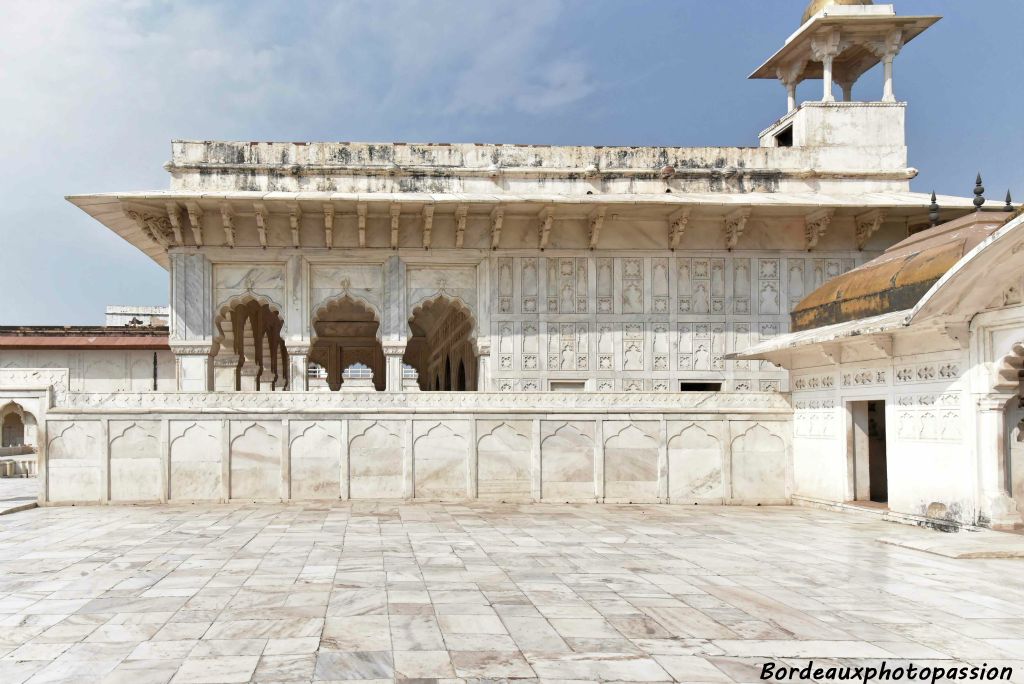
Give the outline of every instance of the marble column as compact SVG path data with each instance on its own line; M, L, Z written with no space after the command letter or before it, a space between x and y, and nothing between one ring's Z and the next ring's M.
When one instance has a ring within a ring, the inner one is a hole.
M491 350L490 339L477 338L476 342L477 360L477 380L476 391L481 392L486 392L491 391L491 386L490 379L491 375L490 362L490 354Z
M1015 501L1011 498L1008 488L1008 451L1005 409L1012 395L986 395L978 399L977 428L977 446L980 492L980 512L982 517L987 518L992 529L1010 529L1023 523Z
M387 392L402 392L402 374L403 358L406 348L406 343L403 339L402 341L386 341L382 343L383 352L385 357L386 387Z
M310 346L306 344L292 342L287 346L289 367L288 370L288 390L294 392L301 392L308 391L308 369Z
M169 253L171 286L170 307L170 347L176 358L177 387L179 391L203 392L213 390L213 298L212 265L204 255L196 252L182 251Z
M176 374L178 391L189 392L204 392L213 390L213 348L211 344L176 343L172 342L170 346L176 358Z

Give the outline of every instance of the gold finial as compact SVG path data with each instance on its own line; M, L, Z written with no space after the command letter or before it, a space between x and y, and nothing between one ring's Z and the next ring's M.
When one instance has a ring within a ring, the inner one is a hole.
M804 13L801 21L801 25L806 22L817 13L827 7L834 5L872 5L874 0L811 0Z

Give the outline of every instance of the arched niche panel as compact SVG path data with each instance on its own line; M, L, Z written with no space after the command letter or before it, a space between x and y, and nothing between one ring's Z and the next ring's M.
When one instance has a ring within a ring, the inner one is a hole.
M169 421L170 455L170 475L169 496L170 500L195 501L215 501L223 499L222 465L223 455L221 421Z
M310 360L326 369L328 387L336 392L343 384L343 371L354 364L363 364L372 370L374 387L378 391L384 391L386 384L386 373L383 349L380 341L381 337L380 313L365 300L345 292L322 303L313 313L312 320L313 334Z
M464 499L467 495L467 468L468 446L464 435L468 434L468 426L465 421L434 422L430 421L414 421L414 494L416 498L433 499Z
M478 499L529 499L531 494L531 423L527 421L479 421L477 425L478 441Z
M110 500L115 501L160 501L162 497L162 487L160 445L160 425L158 421L111 421L109 425L110 447Z
M47 433L50 437L47 450L49 500L56 502L90 502L100 500L102 495L101 478L102 441L100 421L50 421L47 425Z
M604 425L605 495L605 499L639 502L658 502L658 487L659 423L650 421L606 421Z
M409 321L409 338L403 362L417 370L420 380L420 389L426 391L475 391L477 387L477 361L474 337L477 325L471 309L461 300L443 295L438 295L414 306Z
M403 481L404 430L408 428L405 421L366 421L354 420L349 423L350 438L349 451L349 490L351 499L402 498L404 494Z
M281 466L280 421L258 421L256 422L231 422L230 460L230 498L235 499L270 500L280 498Z
M542 472L541 499L554 501L594 501L596 497L594 473L594 423L587 421L542 421L541 426L541 452Z
M719 423L669 423L668 459L669 473L669 495L671 503L721 503L723 499L723 470L722 443L717 434L720 429Z
M731 447L732 500L742 504L765 503L784 503L787 497L786 477L787 467L787 443L775 431L759 423L736 422L731 425L734 436Z
M340 484L341 426L339 421L290 421L290 473L291 499L337 500L340 495Z

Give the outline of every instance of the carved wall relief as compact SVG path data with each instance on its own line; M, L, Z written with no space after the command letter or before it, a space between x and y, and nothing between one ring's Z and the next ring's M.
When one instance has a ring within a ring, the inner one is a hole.
M742 315L749 315L751 312L750 300L752 283L751 278L751 267L749 258L735 258L733 261L733 276L733 312Z
M339 498L340 456L340 423L336 421L290 421L290 478L292 499L316 499L335 500Z
M605 421L604 426L605 435L611 435L605 439L605 495L607 499L624 500L635 502L656 502L658 498L658 478L659 424L651 421Z
M733 439L731 447L732 459L732 498L743 503L768 502L780 502L786 500L786 446L783 439L760 423L733 423L734 430L740 433Z
M599 258L596 260L597 266L597 313L602 314L609 314L614 313L614 262L612 258Z
M478 421L477 432L481 436L478 441L478 497L482 499L529 499L531 492L531 461L530 422Z
M505 314L512 313L513 309L514 288L513 267L513 259L509 258L500 258L495 260L495 282L494 289L497 299L497 305L496 310L500 313Z
M469 434L463 421L432 422L418 421L414 423L415 498L431 499L461 499L467 496L467 477L466 462L468 455L468 446L464 435ZM450 424L454 424L457 429L453 430Z
M665 314L669 312L670 308L669 275L669 260L666 258L655 258L651 260L652 266L652 281L651 285L652 293L652 310L654 313Z
M175 500L220 500L222 496L222 445L220 421L170 421L170 499Z
M99 501L102 495L101 470L102 446L100 436L101 424L97 421L80 421L48 421L46 431L49 438L47 452L47 465L49 469L49 500L58 502Z
M542 499L557 501L593 501L595 497L594 472L594 423L590 421L564 422L543 421L542 426Z
M403 421L362 421L354 420L349 423L350 436L349 451L349 486L351 499L403 498L403 474L402 465L404 450L403 434L407 424Z
M598 360L599 370L604 371L614 370L614 327L610 324L600 324L598 330Z
M644 282L643 259L639 258L623 258L622 263L622 313L627 314L644 313Z
M539 311L538 305L539 287L539 270L538 259L534 257L525 257L521 259L522 305L522 313L535 313Z
M281 495L281 423L276 421L260 421L256 422L231 422L230 460L230 498L235 499L247 499L262 500L279 499Z
M626 323L623 327L623 357L622 368L626 371L640 371L644 370L644 323Z
M780 272L780 259L758 259L758 313L762 315L777 315L781 313Z
M669 471L669 494L671 503L721 502L723 495L723 465L721 441L708 429L717 424L701 425L695 423L685 424L670 423L668 432L672 435L668 445Z
M159 421L111 421L109 425L110 455L109 475L110 479L110 500L115 501L160 501L162 497L161 459L159 438L160 426Z

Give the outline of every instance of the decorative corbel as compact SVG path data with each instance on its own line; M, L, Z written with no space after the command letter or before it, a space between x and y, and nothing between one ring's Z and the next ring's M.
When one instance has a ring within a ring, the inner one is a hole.
M456 207L455 216L455 222L456 226L455 231L455 244L456 248L462 248L463 246L468 210L467 205L461 204Z
M827 342L819 345L822 355L829 363L840 365L842 361L842 348L840 344L836 342Z
M874 350L880 353L887 358L892 358L894 345L892 335L885 334L881 335L876 335L866 338L867 344Z
M202 222L203 214L202 210L196 202L187 202L186 207L193 238L197 246L202 247L204 243L202 231Z
M233 211L229 202L222 202L220 205L220 210L223 228L225 233L225 240L230 249L235 247L235 228L233 220Z
M392 202L389 208L390 220L390 243L391 249L397 249L398 245L401 209L401 205L397 202Z
M125 215L136 223L142 233L151 239L164 249L172 245L173 236L169 218L165 215L156 216L139 209L124 209Z
M549 241L554 218L553 213L554 210L552 206L546 206L538 214L539 227L538 231L539 245L540 250L546 249Z
M365 248L366 246L366 237L367 205L364 201L356 204L356 209L358 229L358 239L360 247Z
M778 67L776 71L776 75L779 80L787 90L788 112L793 112L796 108L796 88L807 63L807 59L799 59L787 65Z
M176 246L184 246L180 210L176 202L168 201L166 206L168 217L173 234Z
M504 213L505 209L503 205L499 204L491 211L490 220L491 249L495 250L499 247L504 218Z
M267 211L265 205L261 202L256 202L254 205L255 216L258 235L260 244L263 249L267 249Z
M434 204L428 204L423 207L422 213L423 235L423 248L429 250L431 246L432 234L432 225L434 214Z
M826 232L834 215L834 208L826 208L817 211L805 217L805 247L808 252L817 246L819 240Z
M884 38L865 41L864 47L868 50L877 58L881 60L891 59L898 55L901 50L904 43L902 30L898 29L893 29L884 36Z
M605 218L606 211L606 207L597 207L590 213L588 221L589 227L589 249L592 250L596 249Z
M739 239L745 231L745 228L752 211L750 207L742 207L725 216L724 223L726 241L726 249L731 251L737 244Z
M880 209L876 209L855 217L856 231L856 241L858 250L863 251L872 235L878 232L886 217L886 213Z
M943 327L943 332L945 336L955 343L962 350L969 348L970 337L969 330L970 325L969 321L962 321L953 323L945 323Z
M335 215L335 209L333 204L325 203L322 205L324 220L324 228L325 242L327 249L333 249L333 227Z
M677 249L688 223L692 207L686 206L672 213L668 218L668 226L669 246L671 250Z
M289 219L291 231L293 248L300 248L300 231L302 211L298 203L289 203Z

